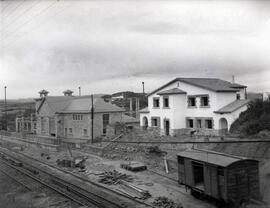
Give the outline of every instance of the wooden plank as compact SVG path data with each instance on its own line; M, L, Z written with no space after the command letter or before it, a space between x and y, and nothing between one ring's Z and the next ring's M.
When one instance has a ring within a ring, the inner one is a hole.
M209 165L205 164L204 165L204 180L205 190L205 194L206 194L211 196L211 178L210 169Z
M186 185L193 186L194 186L194 177L193 172L192 163L190 159L185 159L184 162L185 167L185 171Z
M218 183L217 171L217 167L212 166L210 167L211 183L211 196L216 197L214 198L219 198Z

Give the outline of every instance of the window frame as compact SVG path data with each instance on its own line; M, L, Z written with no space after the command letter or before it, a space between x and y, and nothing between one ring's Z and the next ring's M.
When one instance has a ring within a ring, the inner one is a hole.
M158 97L154 97L153 100L153 108L160 108L160 98ZM154 101L158 101L157 104L158 102L158 106L155 106L156 102Z
M102 122L103 132L102 130L104 136L105 134L106 136L107 131L107 127L110 123L110 114L109 113L105 113L103 114L102 115ZM108 116L108 120L107 118L105 119L104 120L105 116Z
M73 114L73 116L72 117L74 121L79 121L83 120L83 115L81 114Z
M204 95L200 96L200 107L210 107L210 102L209 95ZM204 104L204 100L202 99L207 98L207 105Z
M198 129L202 129L203 127L203 119L199 118L196 118L196 128ZM200 121L200 122L199 123L199 121Z
M208 118L210 119L205 119L204 123L205 121L205 129L213 129L214 128L214 124L213 119L212 119ZM209 122L208 124L209 120L211 123L211 128L209 128L209 124L208 126Z
M88 136L88 130L87 129L83 129L83 136Z
M169 96L164 96L163 99L163 108L170 108ZM167 100L167 106L165 106L165 102L166 104L165 100Z
M193 108L197 107L196 96L191 96L193 95L189 96L188 95L188 99L187 103L188 101L188 106L189 108ZM194 99L194 105L190 105L193 103L189 101L192 99Z
M68 128L68 134L72 135L73 133L73 129L72 128Z
M187 118L186 120L187 124L187 128L192 128L193 129L194 127L194 119L190 118ZM191 124L190 122L192 121L192 127L191 127L190 123Z
M151 127L160 127L161 123L160 121L160 117L151 117ZM155 120L156 125L153 125L154 123Z

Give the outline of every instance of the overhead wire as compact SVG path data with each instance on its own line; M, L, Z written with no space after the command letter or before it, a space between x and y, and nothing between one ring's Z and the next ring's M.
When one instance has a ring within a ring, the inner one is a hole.
M61 13L65 11L66 10L61 9L60 10L47 18L42 19L40 22L33 27L31 28L31 32L38 30L36 29L43 25L44 22L50 18L50 19ZM14 45L16 43L20 40L27 35L29 34L27 33L18 38L15 41L11 41L3 48L7 49ZM57 0L53 3L55 4L57 2L64 2L62 1L57 1ZM70 3L66 6L70 6L72 4ZM50 9L49 8L47 6L46 10ZM50 5L50 8L53 6L54 5ZM45 12L44 10L42 13Z
M9 37L10 37L18 31L24 26L31 22L31 21L36 20L36 18L48 10L59 1L56 0L54 1L52 2L54 3L52 3L45 8L40 11L40 12L35 15L30 19L29 19L21 24L20 26L16 28L11 32L7 35L9 36L4 39L5 40ZM5 46L4 48L6 48Z
M25 10L19 15L18 14L16 19L16 15L11 21L6 24L3 23L2 27L4 30L4 31L12 25L14 25L14 22L15 24L17 20L21 20L24 14L27 14L25 13L29 12L36 6L40 3L40 4L43 3L38 0L34 1L34 4L33 4Z
M7 9L5 8L7 8L11 5L10 4L13 4L11 2L13 1L9 1L9 2L10 3L6 5L3 9L0 10L3 12ZM1 1L4 2L8 2L8 1Z
M19 8L26 2L26 0L22 0L20 4L19 2L16 7L13 9L12 8L12 12L9 13L6 14L8 15L3 15L3 18L7 18L7 17L11 16L12 13L13 13Z

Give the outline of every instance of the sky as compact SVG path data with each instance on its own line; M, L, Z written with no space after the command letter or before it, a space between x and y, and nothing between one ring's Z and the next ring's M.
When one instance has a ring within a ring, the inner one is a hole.
M149 92L171 80L177 77L212 77L231 81L233 74L236 82L248 86L248 91L257 92L270 91L270 1L218 0L219 1L204 0L153 1L147 0L101 0L97 1L87 0L10 0L0 1L0 89L0 100L4 95L4 86L7 86L7 98L21 98L38 97L38 91L45 89L49 91L49 95L61 95L64 90L71 89L76 96L80 85L83 95L95 93L113 93L121 91L131 91L142 92L142 82L145 82L145 91Z

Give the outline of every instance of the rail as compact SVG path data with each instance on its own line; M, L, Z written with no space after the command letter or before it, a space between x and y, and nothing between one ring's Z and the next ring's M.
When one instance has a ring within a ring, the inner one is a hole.
M154 207L150 205L134 198L121 193L117 191L113 190L101 185L94 182L81 177L71 172L57 167L50 164L31 157L27 155L17 152L10 150L8 151L14 154L21 155L29 160L31 160L48 167L51 169L52 168L66 174L74 177L82 181L92 185L96 187L104 190L108 193L112 194L115 196L122 197L125 199L131 200L132 202L138 204L143 205L146 207ZM109 206L104 206L111 208L116 207L121 208L126 207L128 206L121 204L120 206L119 204L107 199L106 196L102 196L95 194L73 184L69 183L68 185L69 187L71 186L76 188L74 189L78 189L83 192L91 195L95 195L95 197L99 198L105 202L106 203L111 205ZM51 177L56 179L62 182L67 183L66 181L59 177L51 173L49 173L40 168L35 166L36 169L42 172L43 172ZM0 152L1 152L7 155L25 163L26 162L21 159L17 159L19 158L15 157L9 153L3 152L3 148L1 148ZM29 162L32 166L33 166L33 162Z

